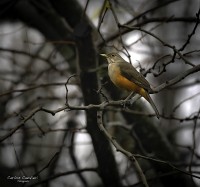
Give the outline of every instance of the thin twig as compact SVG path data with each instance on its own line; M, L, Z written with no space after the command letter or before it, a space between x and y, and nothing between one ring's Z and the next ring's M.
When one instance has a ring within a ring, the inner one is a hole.
M120 25L121 25L116 14L114 10L111 2L109 1L111 0L108 0L109 4L110 4L110 8L113 15L116 23L118 27L119 31L119 36L123 49L127 52L125 53L129 55L127 56L129 59L130 62L130 55L124 44L122 37L121 29Z
M68 106L69 105L68 100L68 90L67 86L69 83L70 79L76 76L76 74L72 75L67 79L67 80L65 84L66 92L66 105Z
M198 118L197 117L194 121L194 125L192 133L192 142L193 140L192 150L190 162L189 169L190 173L192 173L192 167L193 159L195 154L196 144L196 131ZM198 117L200 114L200 107L197 115ZM193 183L194 183L193 177L192 179Z
M196 15L196 23L191 33L191 34L188 35L188 38L184 45L179 49L179 51L183 51L188 44L189 44L192 37L194 35L198 25L199 25L200 17L200 9L199 9Z
M56 152L46 165L36 173L32 176L37 176L51 165L55 158L58 156L59 152Z
M175 106L172 112L174 113L180 106L181 105L186 102L190 100L199 95L200 95L200 92L197 93L185 99Z

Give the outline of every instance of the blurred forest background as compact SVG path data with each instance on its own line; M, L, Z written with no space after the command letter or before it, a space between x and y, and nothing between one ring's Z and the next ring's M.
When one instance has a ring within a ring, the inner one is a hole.
M0 5L0 171L0 186L5 187L13 186L28 187L32 186L45 187L137 187L141 186L166 187L172 186L181 187L200 186L200 95L200 65L199 61L200 53L200 5L198 0L103 0L1 0ZM107 72L107 61L98 54L110 52L117 52L136 67L146 78L157 92L151 96L160 112L160 120L156 118L154 112L145 100L136 96L129 102L124 100L128 94L115 87L109 79Z

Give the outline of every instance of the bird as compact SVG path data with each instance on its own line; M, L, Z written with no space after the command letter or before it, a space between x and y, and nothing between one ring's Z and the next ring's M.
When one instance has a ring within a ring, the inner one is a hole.
M153 93L153 91L149 83L142 74L137 71L131 64L126 61L117 53L110 53L108 54L99 54L102 56L106 57L108 62L108 74L111 80L114 84L117 87L130 92L134 92L140 95L148 101L154 110L158 119L159 119L159 112L149 94L149 93Z

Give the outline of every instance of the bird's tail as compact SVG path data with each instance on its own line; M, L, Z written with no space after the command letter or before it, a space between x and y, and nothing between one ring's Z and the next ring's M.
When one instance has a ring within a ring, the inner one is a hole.
M151 105L155 112L158 119L159 119L159 114L158 110L155 105L149 94L146 92L145 97L145 98Z

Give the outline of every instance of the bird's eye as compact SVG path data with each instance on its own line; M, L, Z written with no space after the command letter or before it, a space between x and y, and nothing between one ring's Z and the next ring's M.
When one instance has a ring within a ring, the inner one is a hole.
M113 54L110 56L115 57L115 55Z

